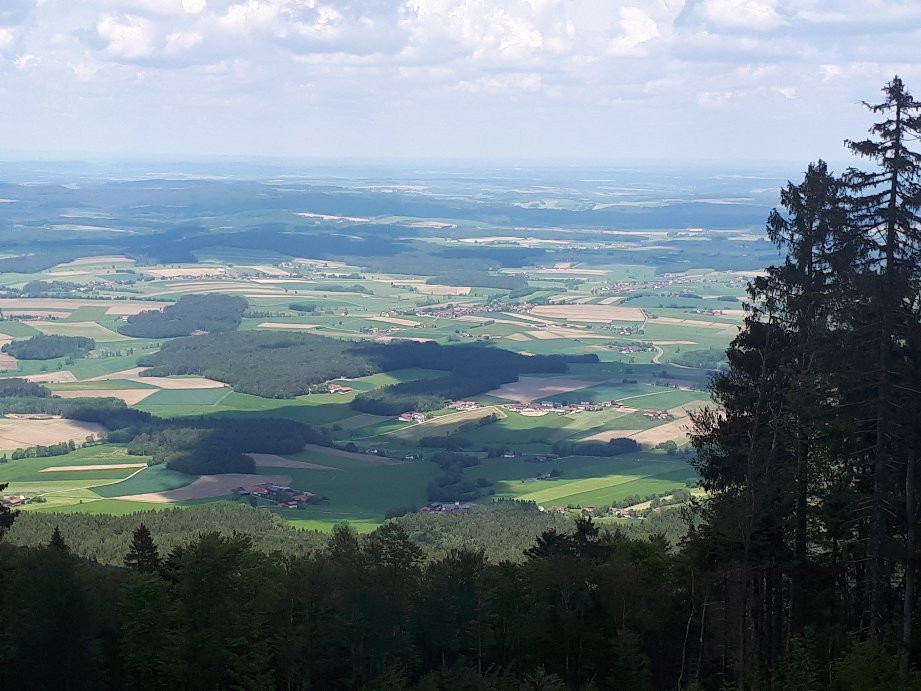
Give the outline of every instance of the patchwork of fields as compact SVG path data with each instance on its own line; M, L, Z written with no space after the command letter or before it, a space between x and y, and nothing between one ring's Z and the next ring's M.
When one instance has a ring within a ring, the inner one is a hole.
M432 455L431 438L460 438L479 463L463 470L463 479L484 488L477 502L503 497L532 501L546 507L593 507L666 492L692 484L694 474L687 462L688 411L708 401L708 372L671 363L686 351L726 348L740 320L745 278L728 271L697 270L661 278L646 265L566 262L492 274L496 282L517 276L530 288L526 297L512 297L511 289L439 283L435 277L375 271L324 260L277 261L245 252L229 262L216 251L196 264L145 265L121 256L82 257L32 274L2 274L0 284L14 288L36 281L66 281L90 286L115 280L115 289L72 297L0 297L0 344L41 334L89 337L97 344L87 357L20 360L0 354L0 377L22 377L45 385L61 399L114 398L165 420L206 417L283 418L322 427L344 452L318 446L293 455L254 454L256 470L250 475L186 475L128 454L124 444L96 443L63 455L0 462L0 483L11 483L5 494L30 496L26 510L119 513L228 498L244 484L281 483L323 498L316 506L274 510L299 525L328 526L341 519L372 527L395 507L423 507L441 469L425 459ZM476 409L430 411L425 421L408 422L355 410L351 404L356 395L383 387L446 377L447 371L408 368L333 383L339 389L289 398L266 398L240 392L204 374L146 377L138 361L161 348L168 338L132 338L119 332L126 319L147 310L162 310L185 294L239 294L249 301L239 330L304 333L357 341L392 342L400 339L505 349L524 354L595 355L599 361L572 363L564 374L531 375L470 397ZM57 418L30 419L0 417L0 453L105 435L101 425ZM638 451L615 457L561 456L553 452L559 442L606 442L623 437L639 442ZM580 244L529 242L498 235L482 239L491 246L580 248ZM470 246L470 238L438 238L446 246Z

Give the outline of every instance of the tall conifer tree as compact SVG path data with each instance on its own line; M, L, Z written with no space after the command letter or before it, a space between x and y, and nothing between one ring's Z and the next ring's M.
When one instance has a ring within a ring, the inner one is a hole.
M124 560L125 566L136 570L142 573L157 573L160 569L162 564L158 549L152 538L151 533L144 523L141 523L134 532L131 544Z
M888 519L899 502L912 519L904 524L907 539L906 554L914 552L914 480L918 451L912 432L921 400L916 381L918 356L909 347L918 322L918 294L921 276L921 155L910 148L921 134L921 103L915 100L897 76L883 88L884 99L878 104L865 104L871 112L884 114L886 118L870 127L870 139L846 142L851 151L876 163L876 171L849 170L845 178L850 191L851 223L862 235L865 245L862 270L866 293L863 313L871 318L857 325L866 333L876 335L876 347L863 355L871 355L867 374L874 384L866 401L873 411L872 489L867 548L867 621L872 636L881 635L893 564L887 556L887 537L892 527ZM905 624L910 627L913 593L905 593ZM911 559L905 558L907 586L913 588ZM911 496L902 494L907 487Z

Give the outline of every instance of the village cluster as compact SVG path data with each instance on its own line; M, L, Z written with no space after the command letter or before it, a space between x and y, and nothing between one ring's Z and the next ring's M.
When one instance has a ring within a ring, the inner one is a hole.
M694 275L671 274L667 273L659 279L648 281L614 281L592 289L592 293L597 295L606 294L614 294L627 295L644 291L660 291L686 284L697 284L718 283L709 279ZM675 296L679 293L671 293Z
M479 403L475 401L455 401L450 403L448 407L453 410L459 412L473 411L477 410L481 407ZM407 411L398 416L398 420L404 422L425 422L429 417L424 413L416 411Z
M529 313L535 305L526 302L513 304L498 302L492 302L485 305L447 305L443 307L415 311L416 316L423 317L451 319L456 319L468 316L473 316L488 312L521 313Z
M564 403L544 400L539 402L521 402L505 405L506 409L526 415L543 414L552 412L561 415L598 411L610 409L623 412L635 412L635 410L627 407L622 401L605 400L598 402L583 401L578 403ZM667 410L655 409L646 409L641 413L646 417L661 420L669 420L673 417Z
M259 485L244 486L236 489L234 493L237 497L252 497L256 499L261 499L274 504L278 508L299 509L311 504L315 504L322 500L319 496L309 492L294 489L288 486L268 483L258 484Z

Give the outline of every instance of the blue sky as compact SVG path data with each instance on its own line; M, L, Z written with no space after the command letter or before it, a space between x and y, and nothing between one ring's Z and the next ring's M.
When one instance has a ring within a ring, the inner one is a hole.
M897 72L921 96L921 0L199 0L1 0L0 11L0 157L165 156L282 156L384 160L405 158L616 163L661 160L745 161L843 159L842 139L861 137L872 120L858 102L877 98L880 86Z

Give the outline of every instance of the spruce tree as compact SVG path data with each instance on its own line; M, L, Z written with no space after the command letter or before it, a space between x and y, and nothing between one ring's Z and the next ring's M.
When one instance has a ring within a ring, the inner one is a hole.
M71 550L64 540L57 525L56 525L53 530L48 546L51 549L66 555Z
M141 523L133 534L132 541L124 560L125 566L143 573L157 573L160 569L162 564L158 550L146 525Z
M815 566L808 545L816 488L823 484L819 469L822 450L816 441L820 424L815 415L829 396L829 386L824 371L830 363L822 354L829 341L830 314L837 288L832 267L842 262L839 249L846 226L839 181L830 174L824 161L810 165L801 184L789 183L781 192L782 211L776 210L768 218L767 235L787 255L783 265L772 267L749 285L749 311L742 330L727 351L729 369L713 378L712 395L719 408L696 415L692 441L698 453L695 462L710 497L700 505L707 524L694 534L709 542L705 549L736 583L738 602L734 613L737 662L743 676L774 662L782 650L784 631L801 630L806 617L808 580Z
M919 450L912 430L916 424L914 414L921 405L921 394L916 387L917 357L910 347L918 324L918 296L921 270L921 155L909 147L921 134L921 103L914 99L897 76L883 88L884 99L878 104L864 103L871 112L884 114L886 118L870 127L870 139L845 142L852 152L875 163L877 170L868 173L851 168L845 178L850 191L851 225L862 234L864 245L862 259L866 299L860 311L869 318L857 323L859 330L868 335L867 347L875 340L875 346L861 356L871 356L866 370L872 385L864 403L872 414L872 481L867 548L867 622L871 636L881 635L894 563L887 556L891 526L888 518L901 495L904 512L905 555L914 553L914 479ZM910 648L914 574L909 556L905 556L905 627L903 644Z

